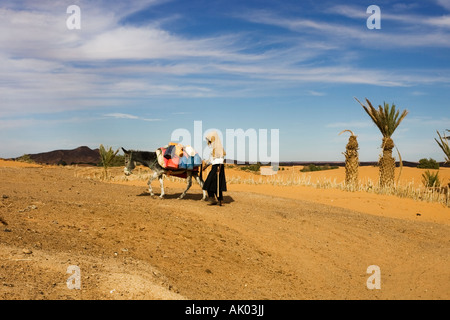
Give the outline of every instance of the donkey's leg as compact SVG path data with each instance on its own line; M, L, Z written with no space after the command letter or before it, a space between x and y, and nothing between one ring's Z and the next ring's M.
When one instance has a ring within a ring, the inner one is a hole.
M160 198L163 199L165 194L164 189L163 173L160 173L159 178L160 185L161 189L161 193Z
M206 200L208 196L207 195L207 191L205 190L203 190L204 181L201 179L199 175L197 175L195 176L196 180L202 189L203 195L202 199L200 200Z
M157 178L158 175L155 171L150 177L148 181L149 192L151 196L155 196L154 195L151 184L153 180Z
M191 171L187 171L187 176L186 180L187 182L187 186L185 190L183 192L178 198L179 199L183 199L187 192L190 188L192 185L192 173Z

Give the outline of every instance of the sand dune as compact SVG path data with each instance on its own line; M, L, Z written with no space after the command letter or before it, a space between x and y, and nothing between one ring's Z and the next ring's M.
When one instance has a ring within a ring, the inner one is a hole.
M364 191L350 192L332 188L327 189L295 184L295 181L310 181L314 183L322 181L334 181L341 184L345 178L345 169L341 168L330 170L304 173L300 172L301 167L286 167L273 176L264 176L234 168L227 168L228 191L259 193L270 196L302 200L315 202L375 215L413 220L428 221L450 224L450 208L438 203L421 201L389 195L382 195ZM415 168L404 167L400 175L399 185L410 186L411 184L412 188L423 189L422 174L427 170ZM361 167L359 177L362 184L371 181L376 184L378 180L378 167ZM184 182L165 180L166 193L174 188L179 189L186 187ZM450 168L439 168L439 175L442 184L450 182ZM135 180L131 177L129 181L120 181L119 183L146 187L146 179ZM154 190L159 191L159 182L155 180L152 184ZM121 170L116 169L113 174L119 178L122 174ZM149 171L145 168L140 168L140 177ZM194 183L191 190L200 190L199 186ZM399 169L396 173L398 178Z
M230 180L223 207L211 206L201 200L201 189L195 183L184 200L176 200L186 185L178 180L166 179L166 198L150 197L146 189L147 169L138 168L134 175L125 179L122 168L111 169L112 183L100 181L101 168L44 166L33 166L1 161L0 166L0 234L0 299L291 299L450 299L449 273L450 209L441 204L376 194L364 191L355 192L298 185L254 183L260 176L229 167L226 174ZM367 267L375 264L381 268L381 290L369 290L366 285ZM81 269L81 290L71 290L66 286L67 266L76 265ZM342 179L342 168L336 171L308 173L312 179ZM298 168L288 168L276 177L285 180L298 174ZM377 174L373 167L362 170L368 176ZM404 170L416 179L422 171ZM448 177L448 169L441 169L442 178ZM155 193L159 194L158 182L153 183Z

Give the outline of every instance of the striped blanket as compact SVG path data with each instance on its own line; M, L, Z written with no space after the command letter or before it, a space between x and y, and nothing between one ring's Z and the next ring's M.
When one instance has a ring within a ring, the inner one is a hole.
M156 150L158 162L163 168L170 170L192 170L196 171L202 165L202 161L198 153L190 146L184 146L180 144L171 142L167 145Z

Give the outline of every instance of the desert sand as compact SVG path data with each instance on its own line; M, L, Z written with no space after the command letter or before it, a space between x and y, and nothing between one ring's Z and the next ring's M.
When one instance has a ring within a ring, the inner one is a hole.
M176 199L184 188L184 181L165 179L166 198L150 197L146 187L147 169L136 169L134 177L124 178L121 168L111 169L111 182L100 181L100 168L58 167L23 164L0 160L0 288L0 299L226 299L450 299L450 232L450 208L440 204L361 191L356 192L287 184L299 175L300 179L342 181L345 169L299 174L299 167L286 168L275 176L265 177L227 167L228 190L224 206L210 206L201 200L201 189L195 183L184 200ZM399 183L420 188L422 169L404 168ZM366 268L375 264L381 269L381 289L369 289L366 283L369 275ZM81 290L69 289L67 267L76 265L81 269ZM360 179L377 180L377 168L365 167L360 170ZM441 183L450 181L450 168L440 168ZM284 181L278 184L256 183L261 179ZM155 193L159 196L159 182L152 183Z
M245 171L235 168L227 168L228 191L256 193L269 196L315 202L352 210L364 213L389 217L442 223L450 225L450 208L438 203L420 201L388 195L383 195L362 191L350 192L332 188L326 189L300 185L284 185L296 179L314 181L332 181L341 184L345 179L345 169L341 167L337 169L304 173L300 172L301 166L288 167L272 176L262 176L249 171ZM423 189L422 174L427 170L407 167L403 167L401 171L397 168L397 178L400 174L399 184L407 186L411 185L418 189ZM376 184L378 177L378 167L361 167L359 175L361 182L371 181ZM450 168L439 168L439 175L442 185L450 183ZM181 189L185 188L185 182L179 182L177 178L174 182L165 180L164 185L168 191L172 188ZM147 187L147 180L143 178L137 181L133 179L119 183ZM159 182L155 180L152 184L154 191L159 191ZM195 182L191 188L201 193L201 188ZM140 168L141 172L147 172L146 168ZM120 170L115 174L120 176ZM276 182L272 185L270 181ZM435 173L436 170L429 170ZM208 171L204 173L206 177Z

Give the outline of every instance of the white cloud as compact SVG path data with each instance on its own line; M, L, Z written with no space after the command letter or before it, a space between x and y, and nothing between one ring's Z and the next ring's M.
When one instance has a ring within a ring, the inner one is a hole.
M411 95L416 96L423 96L428 94L428 93L421 91L415 91L411 92Z
M139 119L139 117L133 115L121 113L107 113L109 114L104 114L104 116L109 117L121 119Z
M432 128L432 131L442 131L445 129L450 129L450 118L443 116L438 118L430 117L423 117L415 116L413 117L409 116L411 117L406 117L404 121L407 126L414 127L420 127L422 128L427 127Z
M401 74L392 74L391 71L375 70L350 66L334 66L318 67L313 65L297 66L288 65L284 64L280 65L234 65L223 64L219 65L214 65L214 67L224 72L229 73L247 75L254 78L266 79L290 82L300 82L335 83L358 84L367 84L380 86L401 87L407 87L419 83L450 82L450 80L443 77L436 78L432 73L418 77L409 75L405 71Z
M437 0L436 3L446 9L450 11L450 0Z
M424 19L424 22L430 25L441 27L450 28L450 15L445 15L447 16L443 16L428 18Z
M294 31L297 35L266 36L256 43L248 42L245 33L230 33L212 37L184 37L164 29L158 21L138 26L120 23L129 14L163 2L159 0L140 2L84 2L80 4L82 15L81 30L67 30L66 25L66 2L42 1L6 1L0 12L0 29L8 31L0 33L0 93L2 100L0 115L57 112L61 111L113 107L125 107L125 99L143 99L157 96L164 97L205 97L257 95L266 95L268 87L273 93L278 89L311 82L330 84L361 84L404 87L420 84L450 83L448 75L436 76L436 70L421 71L409 70L394 72L389 69L373 69L358 66L358 57L346 46L355 39L369 47L374 41L405 46L435 45L450 43L450 38L444 33L409 35L397 34L391 35L305 18L288 18L261 11L245 15L245 19L253 22L274 25ZM334 8L339 14L356 15L355 8L342 6ZM326 61L332 59L337 51L340 56L331 62L317 64L315 59ZM309 94L319 96L325 93L313 90ZM447 24L446 20L436 20L432 23Z
M383 43L385 48L390 48L390 46L401 47L450 47L450 35L442 30L427 29L423 29L424 24L432 26L448 26L448 22L447 16L443 17L425 17L414 15L407 15L399 13L392 14L381 12L381 20L387 19L402 22L405 28L397 28L395 32L384 32L370 30L365 28L361 28L356 25L349 25L341 23L331 23L321 20L314 20L302 17L290 18L281 16L265 11L255 11L240 17L243 19L256 23L264 24L281 27L296 32L307 35L308 34L321 37L330 43L336 43L342 45L343 43L354 44L355 39L361 45L367 47L371 47L376 43ZM345 16L349 18L356 18L362 20L364 26L366 20L369 16L365 11L366 8L355 7L344 5L332 7L326 11ZM413 28L420 25L421 27Z
M432 26L439 26L450 27L450 21L449 23L450 16L446 15L441 15L432 17L414 14L408 14L408 6L405 7L397 5L395 10L385 10L382 6L381 11L381 20L387 20L401 22L405 26L409 28L416 26L421 26L425 25ZM364 21L371 15L366 13L365 8L361 6L337 5L328 9L327 12L344 16L348 18L357 19ZM450 8L450 1L443 0L448 4L448 8ZM410 4L414 6L418 4Z
M107 113L109 114L105 114L102 116L118 119L130 119L147 121L151 122L156 121L161 121L161 119L155 119L140 117L134 115L122 113Z
M0 130L18 129L23 128L28 128L50 127L62 124L77 123L84 123L87 121L96 120L93 118L88 118L90 119L85 118L75 117L66 118L50 119L41 119L29 117L23 117L19 118L8 118L0 119Z
M326 96L327 94L323 92L313 91L315 90L309 90L308 93L309 94L313 96Z

